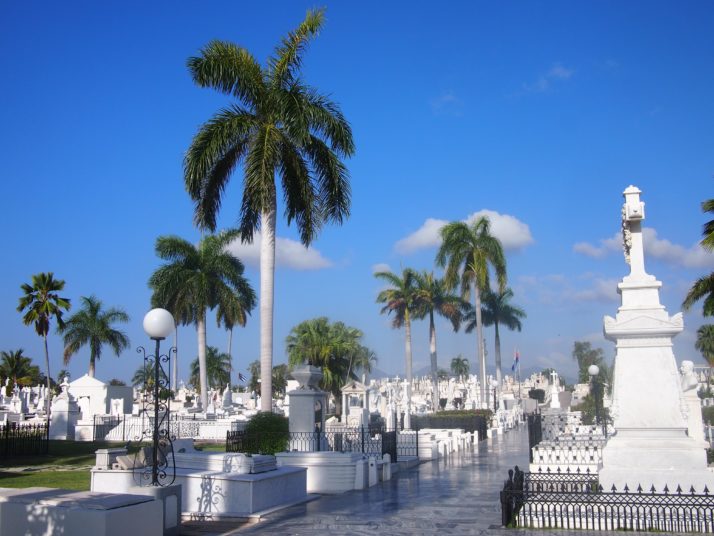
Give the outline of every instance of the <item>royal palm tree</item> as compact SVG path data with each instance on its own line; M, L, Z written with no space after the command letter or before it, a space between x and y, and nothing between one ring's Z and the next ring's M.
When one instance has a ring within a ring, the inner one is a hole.
M514 330L521 331L522 327L521 319L526 317L524 310L517 306L509 303L514 294L511 289L507 288L502 291L494 291L489 288L482 294L482 319L483 325L487 327L493 325L495 329L495 349L496 371L496 379L500 388L502 379L501 360L501 349L499 329L499 325L504 325L510 330ZM475 313L472 309L467 316L466 323L467 321L466 332L471 333L476 326L476 317Z
M70 300L59 296L65 285L65 280L55 279L52 272L43 273L32 275L32 284L22 284L21 288L24 293L19 299L17 311L23 313L23 324L28 325L33 324L37 334L43 338L45 354L47 397L46 403L47 421L49 427L50 409L50 370L48 346L47 339L52 319L56 321L59 328L64 327L63 312L71 308Z
M88 375L94 378L96 361L101 357L102 346L109 345L117 356L130 345L129 339L125 333L114 328L113 324L119 322L126 323L130 320L126 312L118 308L102 309L103 303L94 296L81 298L83 307L77 312L67 319L66 323L57 332L63 336L64 344L64 364L68 365L72 357L84 346L89 346L90 354Z
M12 351L4 351L0 352L0 378L11 380L5 395L10 396L12 389L15 385L26 385L30 384L38 378L40 373L39 367L32 365L32 359L24 355L24 350L22 348Z
M468 359L459 354L457 357L452 358L450 365L451 370L453 374L460 378L466 377L469 373L470 367Z
M388 283L391 287L381 291L378 295L376 302L385 304L380 313L393 314L392 321L392 328L397 329L405 328L405 350L407 393L407 409L404 426L408 429L410 428L411 392L412 382L411 320L412 312L418 308L417 299L416 272L406 267L403 272L401 277L391 272L376 272L374 276Z
M460 284L463 299L468 299L469 291L473 294L476 323L480 389L480 399L483 405L486 399L486 371L481 309L481 295L484 290L489 288L489 268L494 269L500 290L506 289L506 261L500 241L490 233L490 221L485 217L479 217L470 225L463 222L453 222L446 225L440 231L442 242L436 256L437 265L445 268L445 278L447 285L453 288Z
M195 83L202 87L210 87L236 99L236 103L221 110L198 130L184 159L184 172L186 188L195 203L194 221L202 229L214 230L226 186L234 170L241 166L244 177L240 223L241 237L244 242L252 242L256 229L261 231L260 342L262 411L271 411L271 374L273 358L273 296L275 261L275 236L278 189L282 189L287 222L296 222L302 243L309 247L324 222L340 223L349 215L350 191L347 169L341 160L354 154L354 146L351 129L336 103L304 83L299 74L306 46L324 24L324 10L308 11L303 22L282 41L263 68L247 50L228 42L212 41L195 57L188 59L188 68Z
M358 329L347 326L341 322L330 323L326 316L304 321L293 327L286 340L286 348L291 368L304 363L322 368L321 387L333 395L337 413L341 412L341 388L351 379L358 379L357 371L370 372L372 364L375 360L373 352L361 344L363 333Z
M206 345L206 315L208 311L220 306L225 309L235 300L237 294L249 290L250 286L243 276L244 267L240 260L226 251L226 246L238 236L238 230L233 230L214 235L206 235L196 246L181 238L174 236L164 236L157 239L156 252L159 257L168 262L155 271L148 282L154 293L152 303L158 304L170 311L179 311L181 315L176 319L182 322L189 320L196 324L198 343L199 378L202 407L207 408Z
M230 383L230 357L227 353L219 352L218 348L208 345L206 353L206 376L209 389L214 388L222 390ZM197 389L201 389L200 380L200 369L199 360L197 357L190 365L190 376L189 383Z
M233 300L228 301L227 303L218 305L216 319L219 328L223 324L229 333L227 351L230 360L229 365L229 378L233 370L232 363L232 349L233 331L235 326L246 327L247 319L255 305L256 297L252 287L248 286L237 292Z
M429 317L429 339L432 385L432 400L434 411L438 408L439 397L438 388L438 375L436 337L436 332L434 318L435 313L450 321L455 332L458 331L462 317L469 303L452 293L443 280L435 277L433 273L424 271L415 275L416 291L416 304L415 317L420 318Z

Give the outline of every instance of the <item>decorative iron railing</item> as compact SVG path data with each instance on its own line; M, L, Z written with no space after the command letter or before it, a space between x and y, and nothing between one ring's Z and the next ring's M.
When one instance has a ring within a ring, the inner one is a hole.
M338 431L318 432L291 432L286 434L262 432L258 434L239 431L229 431L226 435L226 452L238 452L250 454L260 454L271 451L327 452L354 452L379 457L389 453L391 461L396 461L401 456L416 456L418 452L418 432L401 433L396 430L389 431L377 429L353 428L346 428Z
M44 454L48 454L49 444L49 439L47 423L37 424L26 424L10 422L4 425L0 425L0 459L4 460L17 456Z
M658 492L653 487L647 490L639 486L634 490L626 486L621 490L614 488L606 491L599 486L595 475L575 474L543 474L523 473L516 467L515 471L511 470L501 493L502 519L503 526L527 528L545 528L682 532L714 532L714 498L705 487L702 493L696 493L694 489L683 490L679 487L673 492L666 487Z

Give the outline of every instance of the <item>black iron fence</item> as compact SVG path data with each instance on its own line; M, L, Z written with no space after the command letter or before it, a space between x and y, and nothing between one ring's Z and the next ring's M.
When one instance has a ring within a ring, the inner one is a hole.
M418 452L418 432L401 433L396 430L385 430L373 428L347 428L336 431L322 432L291 432L287 435L278 433L263 432L259 433L248 433L241 431L228 431L226 435L226 452L238 452L250 454L285 451L316 452L353 452L381 458L385 454L389 454L392 461L397 461L400 456L416 456Z
M47 423L29 425L17 423L8 423L4 425L0 425L0 459L4 460L17 456L48 454L49 442L48 427Z
M705 487L704 493L698 495L692 488L688 491L678 488L673 492L666 487L658 492L653 488L646 490L639 486L633 490L625 486L621 491L614 488L606 492L599 486L595 475L575 474L543 474L524 473L517 469L511 470L501 495L503 526L516 527L609 530L624 530L678 532L714 532L714 495L710 495Z

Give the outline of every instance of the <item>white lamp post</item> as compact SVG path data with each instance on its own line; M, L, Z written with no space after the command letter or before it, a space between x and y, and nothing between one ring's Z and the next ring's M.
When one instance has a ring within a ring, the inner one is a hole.
M159 475L158 462L159 458L158 454L160 438L160 426L159 419L161 367L160 341L165 339L175 328L174 318L170 312L161 308L156 308L149 311L145 316L143 322L143 327L148 336L155 341L154 368L154 387L153 392L154 414L153 439L152 466L152 485L159 486ZM168 414L168 404L166 410Z

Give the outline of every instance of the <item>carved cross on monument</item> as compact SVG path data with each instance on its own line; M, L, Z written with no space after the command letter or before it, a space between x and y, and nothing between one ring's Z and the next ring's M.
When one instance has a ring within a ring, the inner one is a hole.
M630 278L639 278L647 275L644 266L644 253L642 235L642 222L645 218L644 211L644 202L640 201L640 195L641 191L636 187L631 185L624 192L625 201L622 210L623 243L626 262L631 266Z

